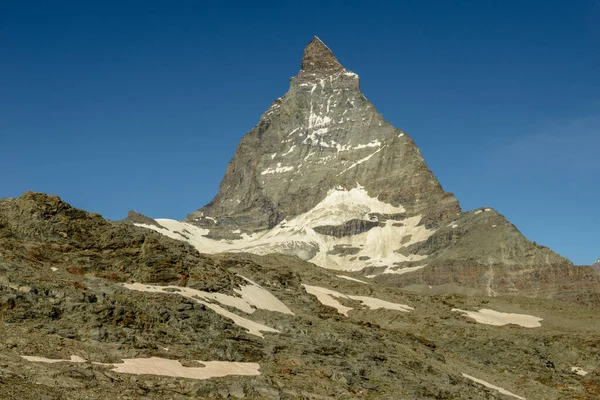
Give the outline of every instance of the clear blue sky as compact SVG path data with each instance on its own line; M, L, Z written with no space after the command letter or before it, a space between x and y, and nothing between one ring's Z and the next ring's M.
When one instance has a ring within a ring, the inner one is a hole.
M287 92L289 78L298 72L304 46L317 34L333 51L344 66L360 75L363 92L389 121L413 137L446 190L454 192L465 210L490 205L506 216L530 239L549 246L578 264L590 264L600 255L600 0L415 1L272 1L216 2L190 1L50 1L2 0L0 8L0 197L15 197L28 190L57 194L73 205L119 220L132 208L150 216L180 219L211 200L240 138L254 126L273 100Z

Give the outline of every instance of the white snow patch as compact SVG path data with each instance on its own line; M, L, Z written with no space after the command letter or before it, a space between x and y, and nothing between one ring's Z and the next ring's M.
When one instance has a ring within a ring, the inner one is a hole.
M584 370L580 367L572 367L570 371L578 375L582 376L586 376L588 373L588 372Z
M288 134L287 136L290 136L294 133L300 129L300 127L299 127L297 128L296 128L289 133Z
M387 220L383 226L378 226L360 234L338 238L317 233L313 228L324 225L340 225L350 220L356 219L369 220L372 213L391 214L401 213L405 211L402 206L393 206L370 196L363 186L358 185L350 190L332 188L324 199L312 209L290 220L285 220L272 229L248 235L243 233L242 239L218 241L204 237L209 231L183 222L157 219L157 222L168 229L161 229L152 225L135 224L164 234L175 239L187 241L203 253L240 252L248 252L256 254L283 253L296 255L304 260L308 260L322 267L342 271L357 271L369 266L381 266L390 267L384 273L402 274L424 266L392 270L392 266L399 262L423 260L426 256L400 254L395 250L426 240L436 231L426 229L424 225L419 225L421 218L420 214L403 220L403 226L394 226L394 220ZM327 254L337 246L359 248L360 252L351 256L343 256ZM402 238L409 236L410 240L405 243L401 243ZM367 261L359 260L361 256L369 257Z
M358 165L363 163L367 161L384 148L387 146L383 146L376 150L376 151L354 163L352 165L341 172L337 174L338 176L357 166Z
M114 367L112 371L120 373L124 373L140 375L143 374L185 378L202 380L231 375L255 376L260 374L259 370L260 366L256 363L213 361L196 361L204 365L200 367L183 367L179 361L153 357L149 358L127 359L123 359L123 363L109 364Z
M352 281L364 284L369 284L369 282L367 282L351 277L344 275L336 275L336 277L344 279L351 281Z
M378 140L373 140L372 142L365 144L358 145L352 148L353 149L359 149L371 147L381 147L382 143Z
M482 212L482 210L480 209L474 212L476 213L473 214L478 214Z
M524 327L531 328L540 327L543 319L532 315L499 312L489 309L481 309L478 311L469 311L458 309L452 309L452 311L457 311L465 314L479 323L497 326L503 326L509 324L515 324Z
M321 116L314 113L311 108L310 116L309 114L308 127L309 129L318 127L330 124L332 120L332 118L328 116Z
M208 229L200 228L194 225L169 219L154 219L157 223L167 229L162 229L154 225L149 225L137 223L134 223L135 226L142 227L156 231L166 236L179 240L191 241L189 239L203 238L209 241L209 239L202 237L210 232Z
M270 167L265 170L261 172L261 175L273 174L280 173L288 172L294 170L294 166L290 166L280 167L281 163L277 163L278 166L274 168L270 168Z
M507 390L487 382L469 375L462 373L462 376L482 385L495 390L503 394L522 400L526 400L526 399L511 392Z
M122 359L123 363L102 363L94 362L91 364L113 367L111 371L121 373L125 373L139 375L152 375L173 377L203 380L218 377L233 375L255 376L260 374L259 370L260 365L256 363L213 361L205 361L193 360L203 365L198 367L185 367L177 360L173 360L156 357L148 358ZM84 363L89 361L77 356L71 356L71 360L61 359L49 359L41 357L31 356L20 356L29 361L33 362L56 363L63 362Z
M28 361L34 362L51 363L70 362L75 363L82 363L86 362L86 360L76 355L72 355L69 359L51 359L42 357L34 356L20 356L23 358L27 360Z
M58 271L58 268L56 267L51 267L51 270L54 272Z
M400 275L418 270L423 268L427 265L421 265L423 266L405 267L406 268L393 269L390 267L386 268L381 274L393 274ZM376 275L368 275L367 278L373 278L379 275L380 274Z
M262 309L291 315L295 315L285 304L272 294L254 281L240 275L246 281L251 284L242 286L238 289L234 289L235 292L241 295L243 300L259 309Z
M302 284L307 292L317 297L317 298L322 304L336 308L338 312L348 317L348 312L354 308L345 306L338 302L335 298L345 298L360 301L365 306L371 309L378 309L382 308L392 310L407 312L415 309L407 305L394 303L371 297L363 296L346 295L327 288Z
M141 284L142 283L121 284L127 289L145 292L175 294L184 297L192 299L225 317L233 320L235 324L246 329L252 334L262 337L261 332L279 332L279 331L265 325L257 323L235 314L227 310L216 304L204 301L202 300L212 300L250 314L256 311L254 307L294 315L283 303L263 288L255 284L250 281L253 287L244 286L239 290L234 290L243 296L241 298L220 293L209 293L186 287L172 286L160 286Z
M305 161L313 155L315 154L315 152L309 151L310 152L306 155L308 156L305 156L303 160Z
M294 145L292 145L288 150L288 151L282 154L282 156L287 156L285 155L289 154L294 151L294 150L296 146Z

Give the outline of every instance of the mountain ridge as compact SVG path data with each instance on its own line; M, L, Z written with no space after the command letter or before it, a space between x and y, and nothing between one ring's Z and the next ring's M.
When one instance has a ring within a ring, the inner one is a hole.
M476 294L417 293L369 280L354 272L341 274L283 254L200 254L193 246L128 222L110 222L95 214L76 209L55 196L29 192L17 198L0 200L0 326L4 327L0 345L0 398L81 399L147 398L154 399L215 398L310 399L405 398L442 399L504 398L507 393L524 398L564 399L592 399L598 396L598 326L594 308L568 302L513 296L481 297ZM154 228L168 231L168 224L151 224ZM492 216L491 210L476 215Z

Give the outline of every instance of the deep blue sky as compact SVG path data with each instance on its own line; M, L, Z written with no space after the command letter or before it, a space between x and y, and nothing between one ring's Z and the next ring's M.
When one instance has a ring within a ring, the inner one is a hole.
M386 118L413 137L445 189L455 193L465 210L489 205L505 215L530 239L549 246L578 264L591 264L600 254L600 0L538 1L380 1L369 5L367 1L221 2L183 1L50 1L0 0L0 197L15 197L28 190L57 194L73 205L119 220L132 208L150 216L180 219L211 200L241 137L254 126L273 100L287 92L289 78L297 73L304 46L317 34L333 51L344 66L360 75L363 92Z

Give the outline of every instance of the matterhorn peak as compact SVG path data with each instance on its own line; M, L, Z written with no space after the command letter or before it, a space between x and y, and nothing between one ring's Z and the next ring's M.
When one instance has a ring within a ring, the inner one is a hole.
M406 214L424 225L432 221L444 221L460 212L459 204L451 193L446 193L426 164L417 147L409 136L389 124L361 92L358 76L342 67L330 49L316 36L304 49L301 73L291 79L288 92L278 99L264 112L256 126L244 137L227 169L218 194L210 203L187 216L187 220L200 227L210 229L212 237L231 238L233 231L256 232L274 228L285 220L289 221L310 211L328 197L332 188L341 187L349 191L359 183L370 197L404 210Z
M344 68L338 61L331 50L316 36L315 36L305 48L303 54L301 66L302 72L312 74L319 74L328 75L343 70Z

